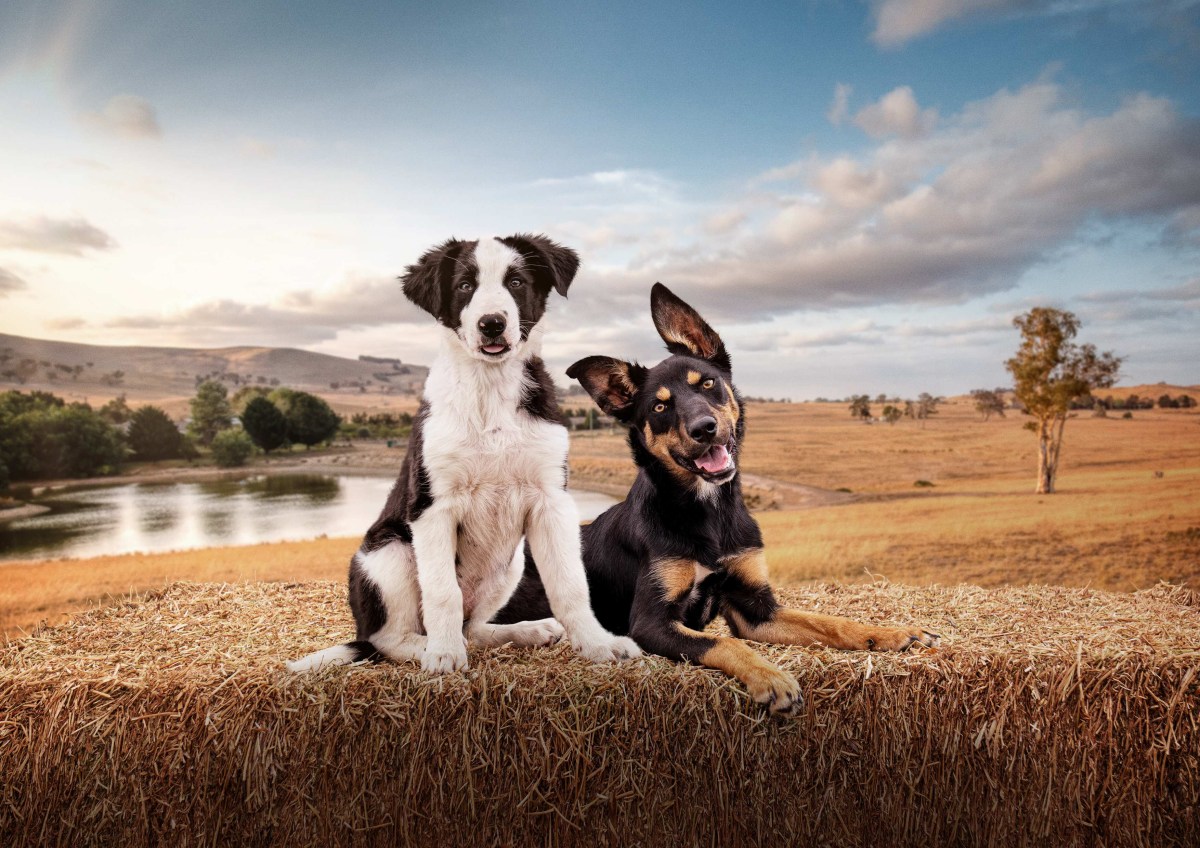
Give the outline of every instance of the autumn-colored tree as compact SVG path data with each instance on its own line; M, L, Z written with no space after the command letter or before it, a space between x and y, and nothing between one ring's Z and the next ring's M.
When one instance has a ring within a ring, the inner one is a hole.
M997 388L993 390L983 389L971 390L971 396L975 403L975 408L982 416L984 421L990 420L991 415L995 414L1003 418L1005 408L1004 389Z
M1014 393L1033 420L1024 425L1038 436L1038 472L1036 493L1054 493L1065 425L1073 401L1089 394L1095 389L1111 387L1115 383L1122 359L1109 352L1098 353L1092 344L1077 345L1073 341L1081 324L1073 313L1052 308L1037 307L1014 318L1013 324L1021 331L1022 341L1016 355L1004 363L1014 379Z

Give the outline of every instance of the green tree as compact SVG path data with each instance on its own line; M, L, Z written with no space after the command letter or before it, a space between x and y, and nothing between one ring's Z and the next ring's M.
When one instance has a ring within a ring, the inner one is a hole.
M1073 313L1052 308L1037 307L1014 318L1013 325L1020 330L1022 341L1016 355L1006 361L1005 366L1013 376L1015 394L1033 420L1024 425L1038 436L1038 472L1036 493L1054 493L1065 425L1073 401L1097 388L1109 388L1115 383L1122 359L1109 352L1098 353L1092 344L1078 345L1073 342L1081 324Z
M217 433L231 427L232 411L229 403L225 386L219 382L212 380L206 380L199 385L196 396L190 400L191 420L188 430L199 443L206 446L211 444Z
M165 412L155 406L143 406L132 413L126 439L136 458L143 461L151 461L186 457L189 446L184 436Z
M255 396L248 402L242 415L242 425L248 435L257 446L267 453L283 445L287 439L288 429L286 418L274 404L264 396Z
M284 413L287 424L287 436L290 442L303 444L308 447L331 438L335 435L341 422L340 418L323 399L305 392L292 391L287 409Z
M133 412L127 403L125 394L121 394L111 400L100 408L98 414L106 420L115 425L123 424L131 419Z
M230 403L233 414L241 417L249 403L255 398L261 397L264 398L268 396L269 391L266 387L262 386L245 385L237 390L230 399Z
M217 465L221 467L235 467L244 465L254 451L254 444L248 435L241 429L230 428L221 431L214 436L211 446L212 454Z
M884 420L890 425L894 425L903 415L903 411L894 405L888 404L883 409L881 414Z
M114 473L124 459L125 450L118 432L86 404L65 404L63 400L45 392L24 393L12 391L0 394L0 464L5 466L11 480L31 480L61 477L83 477Z
M849 410L851 416L867 422L871 418L870 403L870 399L868 395L864 394L860 395L852 395Z

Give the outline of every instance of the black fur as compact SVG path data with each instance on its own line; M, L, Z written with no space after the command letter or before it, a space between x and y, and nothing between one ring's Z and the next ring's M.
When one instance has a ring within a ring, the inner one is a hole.
M728 449L736 463L745 430L745 407L731 380L731 361L718 335L690 309L662 286L654 287L655 322L674 355L650 369L606 357L590 357L574 364L567 373L578 379L602 408L628 425L630 449L640 471L626 499L582 529L582 546L592 605L602 625L614 633L631 635L645 650L675 659L697 659L715 644L715 638L682 635L671 624L676 621L699 631L718 615L735 609L750 624L768 619L779 606L768 586L751 586L725 568L721 559L763 546L761 531L744 504L738 471L713 483L664 457L661 446L656 453L647 438L672 433L705 415L737 414L728 434ZM540 580L527 548L525 575L512 599L494 620L499 624L535 619L551 615ZM652 563L675 559L695 561L712 572L679 598L665 597ZM686 464L698 448L680 443L678 459ZM671 396L668 402L657 396L660 389ZM679 325L682 316L693 320Z
M579 256L572 250L557 244L543 235L525 234L518 234L498 240L520 253L525 261L525 268L533 273L536 286L546 296L552 288L566 298L568 289L579 267Z
M401 280L404 294L410 301L431 314L443 325L457 331L461 326L460 316L474 294L478 271L474 256L478 241L464 241L452 238L424 253L415 265L408 266ZM565 297L580 263L576 252L558 244L543 235L518 234L496 240L518 253L522 258L506 271L504 278L519 311L521 338L527 340L529 332L544 315L549 292L556 291Z
M557 424L566 425L558 403L557 393L553 381L546 370L540 357L534 356L525 362L525 377L528 385L520 407L529 415Z

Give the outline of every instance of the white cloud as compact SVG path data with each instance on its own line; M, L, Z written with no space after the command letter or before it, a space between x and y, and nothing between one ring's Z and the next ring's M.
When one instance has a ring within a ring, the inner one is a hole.
M115 242L107 233L81 218L62 219L40 216L24 221L0 221L0 247L44 253L80 256L87 250L105 251L116 246Z
M728 318L754 320L798 310L892 303L957 303L1014 287L1024 272L1073 241L1088 222L1138 221L1153 226L1187 228L1200 201L1200 122L1179 115L1167 99L1137 94L1107 113L1089 113L1066 99L1059 85L1041 79L1017 91L1003 91L944 117L922 134L890 136L859 155L809 156L770 170L750 183L751 194L730 200L724 212L748 223L722 233L720 227L656 242L634 262L603 276L612 303L658 279L703 290L705 299ZM708 209L706 220L721 220L722 210Z
M895 134L905 138L913 138L927 133L933 129L939 119L935 109L920 110L911 87L903 86L895 89L884 96L876 103L862 109L854 116L854 123L875 139Z
M876 0L874 6L875 28L871 37L877 43L883 46L897 46L928 33L953 20L1006 10L1027 8L1051 3L1038 3L1033 0Z
M873 0L873 17L876 24L870 38L882 47L897 47L938 30L953 22L987 18L1102 16L1134 29L1148 27L1164 30L1174 43L1187 43L1192 50L1196 48L1197 33L1194 21L1195 0L1160 0L1150 3L1133 0Z
M156 111L152 104L144 98L130 94L122 94L113 97L98 111L84 113L81 117L85 124L101 132L119 137L135 139L156 139L161 137L162 131L158 121Z
M27 284L25 280L16 274L4 268L0 267L0 298L5 297L14 292L27 288Z
M285 339L292 344L313 344L335 338L343 331L423 320L424 315L405 299L398 280L392 275L349 273L336 283L322 288L297 290L285 293L272 303L249 303L227 298L200 302L180 309L154 314L130 315L109 320L103 325L112 328L134 330L178 329L181 335L208 343L225 336L246 338L252 332L257 339L267 332L275 339Z

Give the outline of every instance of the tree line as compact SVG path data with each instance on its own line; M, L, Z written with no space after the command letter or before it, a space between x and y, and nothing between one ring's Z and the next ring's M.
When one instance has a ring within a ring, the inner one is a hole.
M848 407L851 417L866 423L871 423L876 420L882 420L893 425L903 418L909 418L923 421L938 413L937 406L945 400L927 393L921 393L916 400L908 400L902 401L898 398L890 399L881 394L876 397L875 402L883 405L878 419L873 415L870 396L866 394L852 395Z
M86 403L69 403L50 392L12 390L0 393L0 490L15 482L110 475L117 473L124 462L198 458L206 448L219 466L242 465L257 450L267 452L295 444L313 445L331 440L337 433L342 421L324 400L308 393L282 388L231 400L222 384L209 380L201 384L190 403L191 417L186 433L161 409L150 404L132 410L122 394L96 410Z

